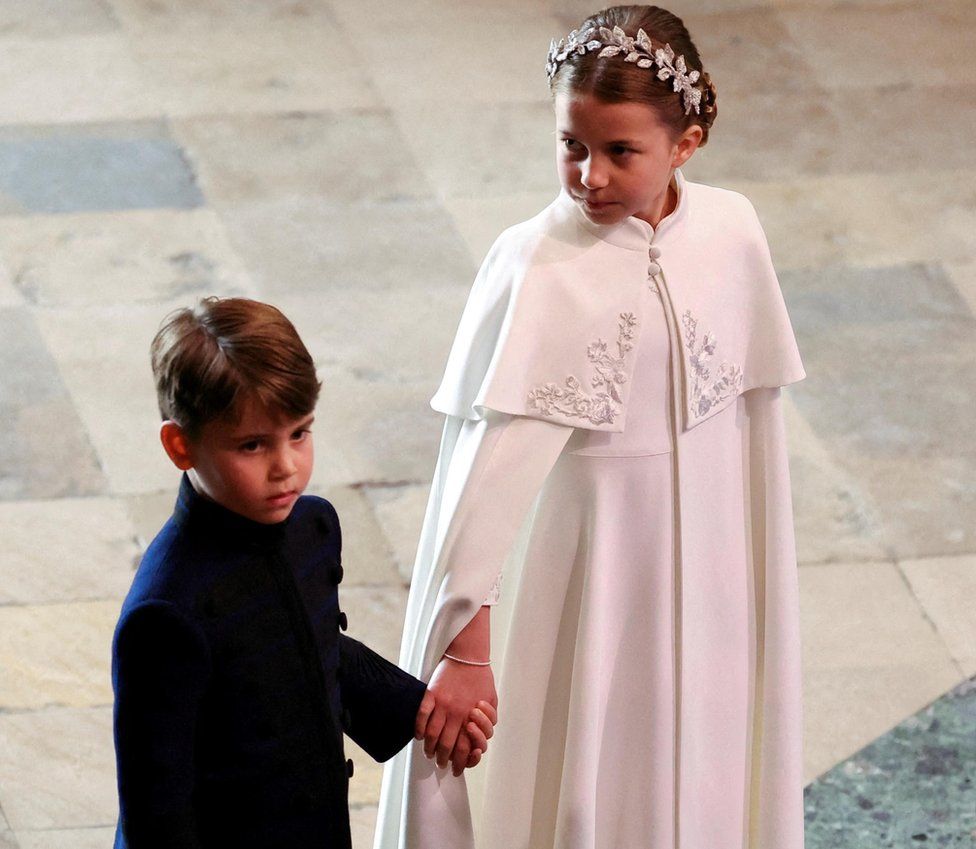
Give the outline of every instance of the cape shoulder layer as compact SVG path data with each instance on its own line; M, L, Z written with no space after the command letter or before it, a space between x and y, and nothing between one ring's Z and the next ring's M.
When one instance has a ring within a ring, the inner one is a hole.
M626 424L628 391L647 309L654 289L659 287L668 305L681 352L683 429L688 430L731 404L743 392L756 387L776 388L802 379L804 372L763 231L751 203L738 193L688 182L676 171L679 194L678 208L655 229L635 217L608 228L591 224L565 192L533 219L503 231L489 252L479 272L463 314L441 385L431 402L435 411L470 420L482 419L487 409L547 420L580 428L620 432Z

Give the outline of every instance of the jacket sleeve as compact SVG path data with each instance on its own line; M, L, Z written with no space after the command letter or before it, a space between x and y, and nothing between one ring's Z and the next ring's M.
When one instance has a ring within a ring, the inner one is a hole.
M209 654L202 634L167 603L149 601L128 611L119 622L113 649L113 684L115 691L114 729L120 809L120 826L129 849L196 849L201 846L193 805L195 753L194 744L198 707L209 673Z
M345 732L376 761L386 761L401 749L413 738L416 716L426 690L426 685L356 640L340 634L340 679L342 703L348 714Z

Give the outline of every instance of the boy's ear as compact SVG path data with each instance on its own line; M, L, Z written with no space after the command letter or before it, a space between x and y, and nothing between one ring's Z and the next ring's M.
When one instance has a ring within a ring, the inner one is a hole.
M189 470L194 465L191 455L189 439L181 426L172 420L168 420L163 422L160 428L160 440L167 454L176 467L183 471Z

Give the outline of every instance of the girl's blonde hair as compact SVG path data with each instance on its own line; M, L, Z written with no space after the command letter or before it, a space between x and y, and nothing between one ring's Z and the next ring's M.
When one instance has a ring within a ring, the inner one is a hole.
M652 106L677 138L689 127L698 124L703 130L702 146L707 142L710 129L717 115L716 90L708 74L704 72L700 56L683 21L668 10L655 6L628 5L611 7L591 15L578 26L580 32L592 29L620 27L632 38L641 29L657 44L669 44L677 56L683 56L689 71L698 70L701 74L698 84L703 92L699 114L687 114L681 94L674 91L671 80L660 80L654 71L639 67L618 57L600 59L597 51L570 55L560 65L549 84L552 93L590 94L607 103L638 102Z

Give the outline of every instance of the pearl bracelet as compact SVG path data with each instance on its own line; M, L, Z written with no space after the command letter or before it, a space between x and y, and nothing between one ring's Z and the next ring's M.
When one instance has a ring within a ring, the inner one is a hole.
M491 660L484 662L475 661L463 659L452 655L445 652L443 657L461 664L466 665L482 667L491 666Z

